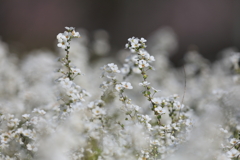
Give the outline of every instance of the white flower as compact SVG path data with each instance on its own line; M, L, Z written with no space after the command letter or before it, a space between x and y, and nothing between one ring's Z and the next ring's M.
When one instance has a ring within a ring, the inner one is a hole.
M133 38L135 39L132 39L130 43L131 43L132 48L136 48L140 46L139 41L139 39L137 38Z
M149 62L151 62L155 61L155 60L154 56L151 56L147 58L148 63Z
M97 106L97 107L92 110L92 113L95 115L93 116L97 116L105 114L105 111Z
M76 68L71 68L71 71L75 74L79 74L80 75L81 74L81 70Z
M141 38L140 41L141 43L145 43L147 40L143 38Z
M128 64L124 64L124 67L120 69L122 74L126 74L130 72L130 66Z
M126 89L133 89L133 88L130 82L121 82L122 87Z
M79 32L76 32L74 29L71 33L73 37L77 38L81 37L80 36Z
M81 101L85 101L84 96L83 98L83 94L72 94L71 97L72 101L75 102Z
M185 123L187 126L192 126L192 121L188 119L187 119Z
M10 119L10 120L7 125L9 126L7 127L13 127L18 125L20 121L19 119L15 118L14 119Z
M30 115L31 114L25 114L21 116L24 117L22 118L29 119Z
M165 112L163 108L159 106L160 107L158 107L154 109L157 113L162 114L166 113Z
M149 85L150 83L146 81L141 82L143 83L139 83L140 86L144 86L144 87Z
M66 92L68 96L71 96L72 97L78 93L78 91L74 88L68 88L67 92Z
M119 91L123 89L123 88L122 84L117 84L115 87L116 90Z
M144 68L149 66L149 64L144 60L140 60L138 64L139 68Z
M72 80L71 82L69 78L60 78L62 79L58 79L60 80L60 83L64 89L65 87L66 89L71 87L73 83Z
M60 32L57 36L58 41L59 41L65 38L65 36L61 33Z
M179 101L175 101L173 104L174 109L179 110L180 110L184 108L184 104L181 104Z
M38 151L38 148L36 146L29 144L27 144L27 149L31 151L35 151L34 152Z
M152 101L157 105L161 105L162 101L162 99L160 98L153 98Z
M226 134L227 132L228 134L228 131L222 128L220 128L220 131Z
M158 127L162 130L164 130L168 131L172 129L172 128L169 124L167 125Z
M139 38L131 37L133 38L128 38L128 40L130 43L134 43L133 42L137 40L134 40Z
M139 111L140 107L137 105L132 104L131 107L132 108L136 111Z
M153 145L160 145L160 142L157 140L152 140L149 142Z
M8 143L10 140L11 134L9 133L3 133L3 135L2 133L0 137L1 139L1 143Z
M153 87L151 88L155 91L153 92L160 92L162 90L158 90Z
M88 108L94 108L96 106L94 102L91 102L88 104Z
M240 152L239 154L239 151L234 148L231 149L231 150L227 152L228 157L230 158L234 158L238 156L239 156Z
M131 57L131 61L135 63L136 65L138 62L138 57L139 56L135 55Z
M145 50L139 50L139 54L144 57L147 55L149 55L149 53Z
M118 70L118 66L113 63L109 63L111 64L108 64L108 66L111 70L113 73L120 73L120 70Z
M171 127L172 125L172 129L173 128L178 131L180 130L179 125L178 123L172 123Z
M62 35L65 37L63 38L68 40L71 38L71 34L69 32L65 31L64 32ZM64 37L60 37L62 38Z
M71 31L75 29L74 27L65 27L65 29L68 29L66 30Z
M112 85L110 84L106 81L103 81L103 82L100 86L101 89L105 90L109 87L108 86Z
M22 133L23 135L28 137L32 137L32 131L29 129L25 130L23 130Z
M152 125L147 122L146 125L149 131L153 130Z
M141 121L147 122L147 123L152 119L147 115L142 115L141 117Z
M35 125L38 123L39 119L38 117L32 117L30 120L31 123Z
M42 115L45 115L47 113L43 110L41 110L37 108L33 108L35 109L31 112L35 112L38 113Z
M63 38L59 39L58 38L58 42L59 42L57 46L62 48L63 49L67 49L70 45L68 41L67 43L67 39L61 39Z
M235 138L232 138L230 141L231 144L234 145L240 142L239 141L239 140Z

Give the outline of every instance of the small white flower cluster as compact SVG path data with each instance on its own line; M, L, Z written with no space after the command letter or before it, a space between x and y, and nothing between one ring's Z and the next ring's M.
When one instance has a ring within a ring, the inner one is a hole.
M119 71L118 66L113 63L109 63L111 64L104 65L101 69L103 70L102 77L106 77L107 79L107 81L105 81L99 86L104 90L102 91L106 91L110 86L114 86L112 87L116 89L115 90L119 92L123 90L124 89L133 89L133 88L130 82L117 82L116 75L118 73L120 73L120 69Z
M93 101L88 104L88 108L92 111L92 113L95 118L99 118L107 113L106 112L102 107L105 105L104 101L100 100L98 100L96 101L93 102Z
M44 133L45 132L38 127L43 125L42 124L46 122L45 117L46 112L44 110L37 108L35 108L32 112L32 114L24 114L19 118L14 118L14 115L9 114L7 115L2 115L1 118L1 127L6 126L7 126L7 128L1 130L0 133L1 145L0 143L1 154L5 154L6 153L10 150L17 150L19 146L23 149L21 153L16 153L15 156L21 159L28 156L30 158L28 154L31 153L31 155L38 151L38 148L40 140L39 133L44 134ZM50 125L45 126L45 127L50 129Z
M152 126L149 122L151 121L151 118L147 115L139 115L139 118L140 122L144 123L146 126L148 130L149 131L153 130Z
M186 140L186 137L182 137L182 133L186 131L188 132L191 130L192 124L191 120L189 118L185 113L183 104L176 100L178 96L174 95L166 98L162 97L153 97L159 91L150 86L150 82L147 81L148 76L147 71L153 67L149 64L156 59L148 53L145 49L146 46L141 44L146 42L146 40L142 39L141 40L132 38L128 40L133 43L127 43L126 47L129 48L132 52L137 53L134 60L134 66L137 66L141 73L144 80L138 84L146 89L141 93L145 96L152 106L151 109L154 113L157 119L157 125L153 126L149 123L151 119L148 115L142 115L138 114L140 122L144 122L148 130L152 132L159 132L161 136L153 136L154 139L165 139L165 142L160 143L167 148L171 146L172 144L176 143L180 143ZM154 149L150 146L147 153L151 153L153 155L158 155L162 158L166 156L166 152L167 150L157 147L158 149ZM162 124L162 116L167 113L166 116L170 118L172 123L167 125ZM131 65L125 64L125 68ZM149 156L142 156L146 158Z
M227 138L226 142L224 143L226 144L221 144L225 152L225 154L228 158L233 159L239 158L240 154L239 148L240 146L240 142L239 138ZM226 130L224 130L224 134L227 135L228 131ZM239 136L239 133L238 134Z
M72 37L73 38L79 38L80 36L79 32L75 32L75 28L73 27L64 27L68 30L63 32L65 33L59 33L57 36L58 44L57 46L62 48L63 49L69 49L70 45L70 43L69 43Z
M66 77L62 78L59 78L58 81L59 81L61 86L63 87L61 88L64 88L67 95L70 99L71 102L74 103L81 102L85 101L84 97L89 96L89 92L88 94L84 89L81 89L81 87L77 85L72 81L68 80L70 79Z
M127 76L128 76L132 73L131 72L144 74L143 73L147 70L152 69L154 68L149 64L156 60L155 59L153 55L152 57L145 49L146 47L145 42L147 41L143 38L140 39L136 38L133 37L128 40L130 42L126 44L126 48L130 49L130 51L138 54L134 54L125 60L127 62L121 70L121 72Z
M128 48L133 52L140 51L138 50L142 49L146 48L146 43L145 45L146 39L142 38L141 39L133 37L131 38L130 39L129 37L128 42L125 46L127 48Z
M120 91L124 89L133 89L133 88L130 82L121 82L121 83L116 85L115 88L117 91Z
M105 71L102 73L102 77L107 77L109 79L116 79L116 74L121 72L119 71L121 70L119 70L117 65L113 63L109 63L109 64L103 66L101 69Z

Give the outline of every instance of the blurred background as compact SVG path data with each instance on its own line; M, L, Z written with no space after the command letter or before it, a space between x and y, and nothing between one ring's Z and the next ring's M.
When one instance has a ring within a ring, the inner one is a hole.
M193 49L197 50L206 58L210 60L216 59L219 52L227 47L233 47L240 48L240 1L228 0L182 0L178 1L172 0L78 0L46 0L36 1L30 0L18 1L0 0L0 36L2 40L10 45L11 51L21 56L30 51L35 49L44 48L54 50L56 45L56 35L64 30L64 26L73 26L77 28L83 28L87 30L91 39L95 30L101 29L106 30L110 35L109 40L111 47L111 54L120 49L123 49L128 37L134 36L147 38L152 35L160 28L168 26L172 28L176 35L178 42L178 49L172 54L171 59L176 65L179 65L179 61L189 49Z

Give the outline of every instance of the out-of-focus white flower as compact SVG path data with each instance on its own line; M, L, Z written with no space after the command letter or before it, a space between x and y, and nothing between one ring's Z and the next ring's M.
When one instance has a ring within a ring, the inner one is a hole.
M150 83L146 81L141 82L143 83L139 83L140 86L144 86L144 87L149 85Z
M120 70L118 70L118 66L113 63L109 63L111 64L108 64L108 66L113 73L120 73Z
M149 66L149 64L144 60L139 60L138 66L140 67L138 68L145 68Z
M130 82L121 82L122 87L126 89L133 89L133 88Z
M149 53L145 50L140 50L139 52L139 56L140 55L143 57L147 56L145 55L149 55Z
M158 90L153 87L151 88L155 91L153 92L160 92L162 90Z
M98 107L95 107L92 111L94 115L95 116L104 115L105 113L105 111L101 108L97 106Z
M116 90L119 91L123 89L123 88L122 84L117 84L115 87Z
M31 151L37 152L38 150L39 149L35 146L31 144L27 144L27 149Z
M153 145L160 145L160 142L157 140L152 140L149 142Z
M234 158L238 156L239 156L240 153L237 149L233 148L231 150L227 152L228 157L230 158Z
M22 117L26 119L29 119L30 115L31 114L23 114Z
M148 122L152 119L147 115L143 115L139 118L141 118L141 121Z
M238 139L234 138L233 137L230 141L231 144L234 145L235 145L240 142Z
M174 107L174 109L179 110L183 109L184 108L184 104L182 104L178 101L175 101L173 105Z
M77 68L71 68L71 69L74 74L79 74L80 75L81 74L81 70Z
M74 29L71 33L73 37L77 38L81 37L80 36L79 32L76 32Z
M38 113L42 115L45 115L47 113L45 111L37 108L33 108L35 109L31 112L36 113Z
M157 97L155 98L154 98L151 100L155 103L153 104L160 105L161 105L162 101L162 99Z
M71 82L69 78L61 78L60 80L59 78L61 86L64 88L66 88L66 89L71 87L73 83L72 80Z
M191 120L189 119L187 119L185 123L187 126L192 126L193 125Z
M11 139L11 134L9 133L3 133L0 135L1 141L1 143L8 143Z
M19 119L15 118L11 119L9 119L11 120L7 123L8 127L13 127L18 125L20 121Z
M74 88L68 88L66 93L68 94L66 95L73 97L77 94L78 94L78 91Z
M228 133L228 131L222 128L220 128L220 131L224 133Z
M65 28L66 30L71 31L75 29L74 27L68 27L66 26Z
M164 114L165 112L163 108L159 106L160 107L158 107L153 110L160 114Z
M124 67L120 69L120 70L122 74L126 74L130 72L130 66L128 64L124 64Z
M22 133L24 136L31 137L32 135L32 130L28 129L24 130L23 129Z

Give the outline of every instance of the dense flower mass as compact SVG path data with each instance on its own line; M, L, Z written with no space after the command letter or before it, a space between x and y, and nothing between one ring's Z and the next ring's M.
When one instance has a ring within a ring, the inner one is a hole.
M7 160L29 159L66 160L183 160L189 159L200 160L235 160L240 159L240 125L239 121L240 109L239 105L240 89L240 54L230 49L224 51L221 59L212 64L202 57L195 50L186 54L184 68L172 68L167 55L176 45L176 40L172 31L164 30L156 34L155 41L147 51L147 39L134 37L127 39L126 50L123 55L125 64L121 64L115 59L108 58L108 60L94 59L94 63L89 60L89 51L95 51L98 56L109 49L104 49L100 46L108 46L106 39L98 38L92 49L83 34L75 31L74 27L65 27L66 31L57 35L59 51L61 56L56 63L52 54L41 51L31 54L24 60L20 61L16 67L16 59L8 55L9 51L4 43L0 43L0 147L0 159Z

